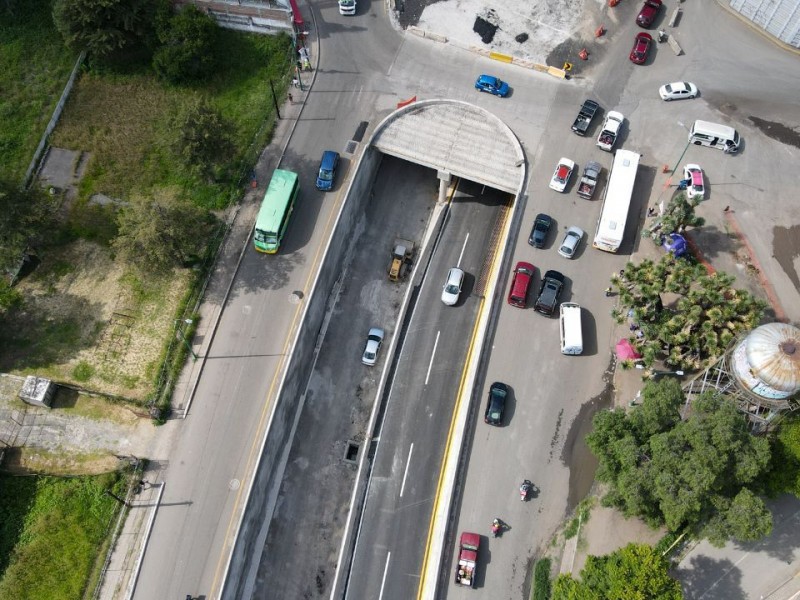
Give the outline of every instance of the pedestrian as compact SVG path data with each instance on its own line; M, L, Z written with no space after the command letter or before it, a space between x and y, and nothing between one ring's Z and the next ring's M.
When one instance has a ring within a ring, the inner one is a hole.
M613 295L613 290L611 286L609 286L604 290L606 298L607 297L609 297Z
M295 77L292 81L292 85L297 88L299 88L299 79Z
M656 214L654 213L656 212L655 207L650 207L649 206L647 214L649 218Z
M730 212L730 210L731 210L729 205L727 206L723 209L723 212Z
M294 102L293 97L291 93L288 93L288 99L290 103L292 103Z

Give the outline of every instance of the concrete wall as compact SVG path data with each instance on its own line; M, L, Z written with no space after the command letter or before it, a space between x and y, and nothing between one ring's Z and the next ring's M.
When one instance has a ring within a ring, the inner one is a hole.
M221 597L225 600L236 600L250 597L266 539L269 525L273 516L296 425L304 404L303 392L313 367L316 348L326 322L325 318L331 295L352 254L357 239L351 234L356 231L365 209L383 155L371 146L366 148L354 170L354 176L339 214L315 284L307 299L303 316L290 352L291 357L283 377L262 445L261 457L252 481L246 508L243 515L228 567Z

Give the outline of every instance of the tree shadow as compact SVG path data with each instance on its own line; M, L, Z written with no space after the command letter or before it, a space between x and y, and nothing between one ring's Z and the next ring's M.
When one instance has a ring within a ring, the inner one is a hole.
M702 554L691 558L688 565L673 570L672 576L679 580L687 600L704 597L724 598L728 600L747 600L747 595L742 588L742 572L735 564L728 559L717 560ZM720 577L721 572L726 576ZM713 589L713 594L709 594Z

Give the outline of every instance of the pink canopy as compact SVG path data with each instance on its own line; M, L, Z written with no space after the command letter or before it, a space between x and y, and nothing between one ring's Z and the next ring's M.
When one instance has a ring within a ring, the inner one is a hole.
M638 359L642 357L636 350L632 344L628 339L624 338L617 342L615 349L618 359L621 360Z

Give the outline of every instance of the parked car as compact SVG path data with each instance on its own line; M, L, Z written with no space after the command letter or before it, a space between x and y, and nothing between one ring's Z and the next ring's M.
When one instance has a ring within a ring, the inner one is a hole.
M552 218L544 213L540 213L535 217L529 238L528 243L537 248L543 248L546 242L552 223Z
M698 164L687 164L684 168L684 180L688 180L688 184L686 189L687 197L691 199L698 197L702 200L705 196L704 183L704 177L702 169Z
M564 192L575 166L574 161L562 156L554 172L550 182L549 187L554 190L560 192Z
M495 382L490 386L484 418L485 423L496 426L502 425L505 408L506 400L508 393L508 387L503 382Z
M514 270L508 297L508 303L519 308L526 308L528 291L535 272L535 266L527 262L519 261Z
M484 74L479 76L475 83L475 88L483 92L487 92L500 97L506 97L509 92L509 85L496 77Z
M652 43L652 37L647 33L641 32L636 35L633 47L629 56L630 61L638 65L642 65L646 62Z
M554 270L548 270L543 277L537 300L534 306L535 310L547 316L551 316L555 310L564 285L565 278L563 274Z
M335 175L340 157L339 153L331 150L325 150L322 155L316 183L317 190L328 191L332 189L335 181Z
M373 327L369 331L364 351L362 355L362 363L369 366L373 366L376 364L378 355L384 336L384 331L380 328Z
M659 89L659 94L662 100L669 101L683 99L695 98L698 94L698 90L694 83L686 82L674 82L661 86Z
M443 303L446 305L451 306L455 305L459 299L465 273L461 268L453 267L449 269L443 289L441 298Z
M662 5L662 0L645 0L644 4L636 18L637 25L644 28L648 28L652 25L660 10Z
M584 231L580 228L576 226L570 226L567 231L561 245L558 250L558 253L562 256L569 259L573 258L575 252L577 248L584 236Z

